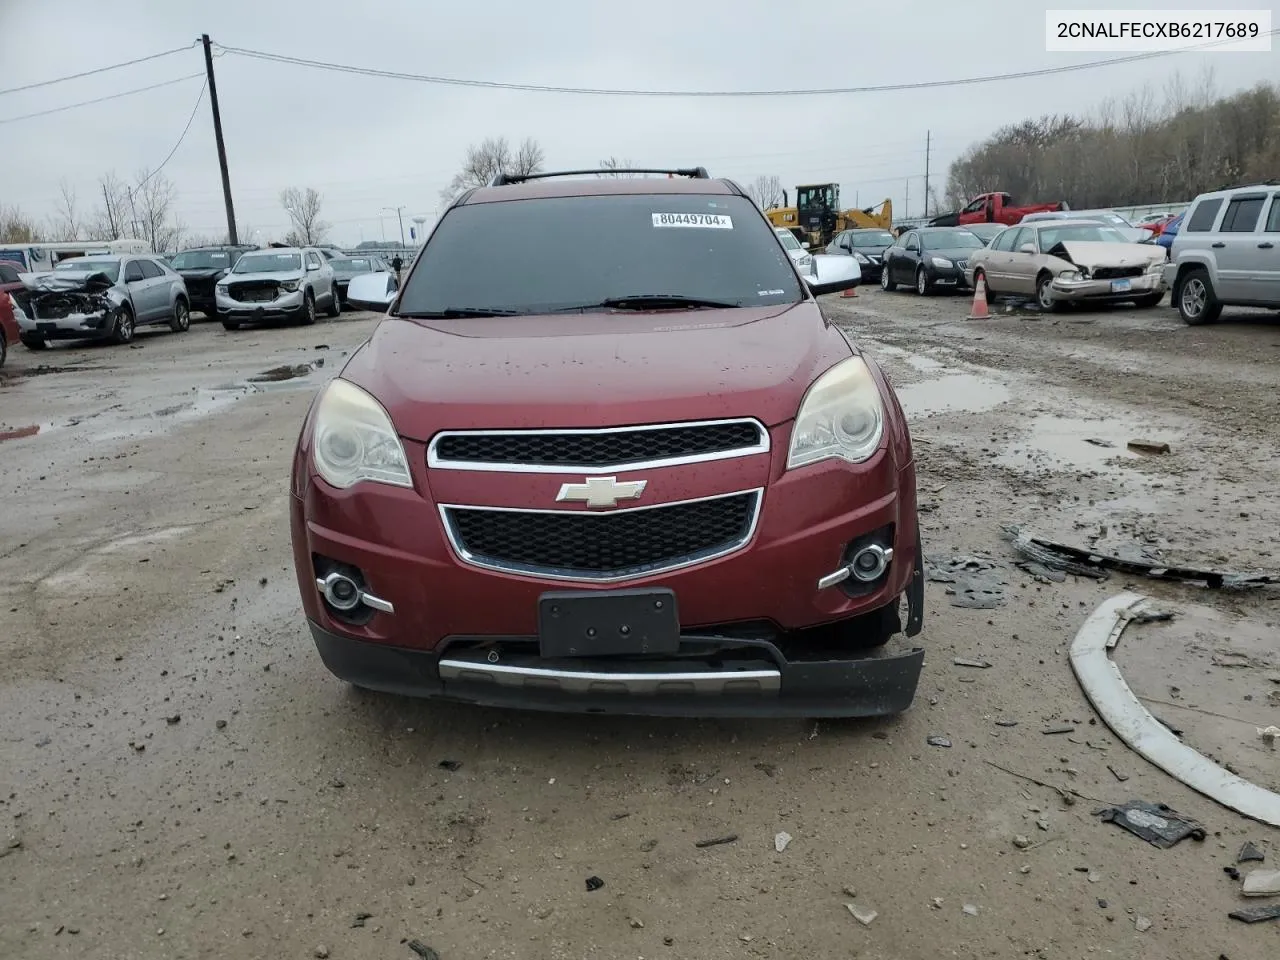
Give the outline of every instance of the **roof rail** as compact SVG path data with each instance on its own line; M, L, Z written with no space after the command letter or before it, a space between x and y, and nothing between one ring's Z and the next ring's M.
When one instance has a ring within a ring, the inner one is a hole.
M1272 180L1252 181L1246 181L1238 183L1220 186L1209 192L1217 192L1254 187L1268 187L1280 185L1280 180L1270 179Z
M701 166L692 168L640 168L592 169L516 174L498 173L489 181L488 186L505 186L533 180L559 177L576 176L632 174L662 174L699 179L710 179L707 169Z

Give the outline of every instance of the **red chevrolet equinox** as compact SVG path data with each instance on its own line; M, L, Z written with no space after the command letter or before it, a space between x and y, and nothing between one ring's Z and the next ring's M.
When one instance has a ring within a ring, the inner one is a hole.
M350 299L387 310L386 318L314 401L301 431L292 473L291 531L301 601L320 656L332 674L362 688L481 704L563 711L696 716L870 716L903 712L914 698L924 650L887 640L921 632L923 583L912 447L903 412L881 369L825 317L815 295L854 287L858 268L850 258L816 256L812 275L801 278L766 218L738 185L697 168L622 179L565 174L503 176L458 198L439 221L399 287L384 273L353 280Z

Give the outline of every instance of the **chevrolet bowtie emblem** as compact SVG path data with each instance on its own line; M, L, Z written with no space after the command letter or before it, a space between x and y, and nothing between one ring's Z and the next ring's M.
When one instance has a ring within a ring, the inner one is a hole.
M619 500L640 498L648 482L641 480L619 482L616 477L589 477L582 483L566 483L562 485L556 498L558 502L583 502L589 507L615 507Z

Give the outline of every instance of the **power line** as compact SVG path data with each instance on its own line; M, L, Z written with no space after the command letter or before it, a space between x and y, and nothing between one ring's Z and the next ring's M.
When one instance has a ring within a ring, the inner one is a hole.
M0 90L1 95L39 88L71 80L95 75L129 66L151 61L189 50L200 41L196 41L189 45L172 49L151 55L49 80L28 84L21 86Z
M190 129L208 86L206 78L206 82L202 87L188 120L179 138L164 160L139 183L132 192L140 190L145 183L161 171L181 145Z
M97 104L176 84L190 80L204 77L203 72L178 78L106 96L23 115L0 119L0 125L58 113L85 106Z
M255 59L359 75L443 85L531 92L607 96L708 98L759 97L786 97L843 94L859 94L931 89L1040 77L1150 60L1235 42L1231 39L1215 41L1181 49L1143 52L1122 57L1001 74L987 75L949 80L923 81L853 87L722 91L706 91L596 88L530 84L427 75L332 63L218 44L219 50ZM1266 37L1280 34L1278 28L1267 32Z

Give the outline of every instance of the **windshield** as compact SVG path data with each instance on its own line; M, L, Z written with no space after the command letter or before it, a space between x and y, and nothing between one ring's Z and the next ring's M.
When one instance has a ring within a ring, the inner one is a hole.
M657 297L710 301L729 306L765 306L796 302L804 296L790 258L750 200L736 195L638 194L540 198L456 206L443 217L406 281L396 312L409 315L464 311L528 314L596 308L607 301ZM565 243L573 243L573 256L565 256Z
M1041 250L1047 252L1060 242L1094 242L1127 243L1132 242L1115 228L1105 226L1085 225L1069 225L1065 225L1042 228L1039 232Z
M235 266L232 272L238 274L278 272L296 271L301 269L301 259L298 253L256 253L243 255Z
M978 249L984 246L981 239L967 230L959 229L925 229L920 232L923 239L923 246L927 249L940 249L961 250Z
M178 253L169 260L170 265L176 270L215 269L225 269L231 265L231 254L227 251L208 251L192 250Z
M894 241L893 236L885 230L884 232L856 233L850 234L853 247L872 248L881 248L891 246Z
M97 272L103 273L114 283L119 279L120 262L116 260L92 260L70 259L61 261L55 265L54 271L74 271Z
M335 271L340 272L371 272L375 270L375 267L370 259L366 258L339 258L331 260L330 264Z
M789 230L781 229L775 231L783 247L788 250L802 250L803 248L800 243Z

